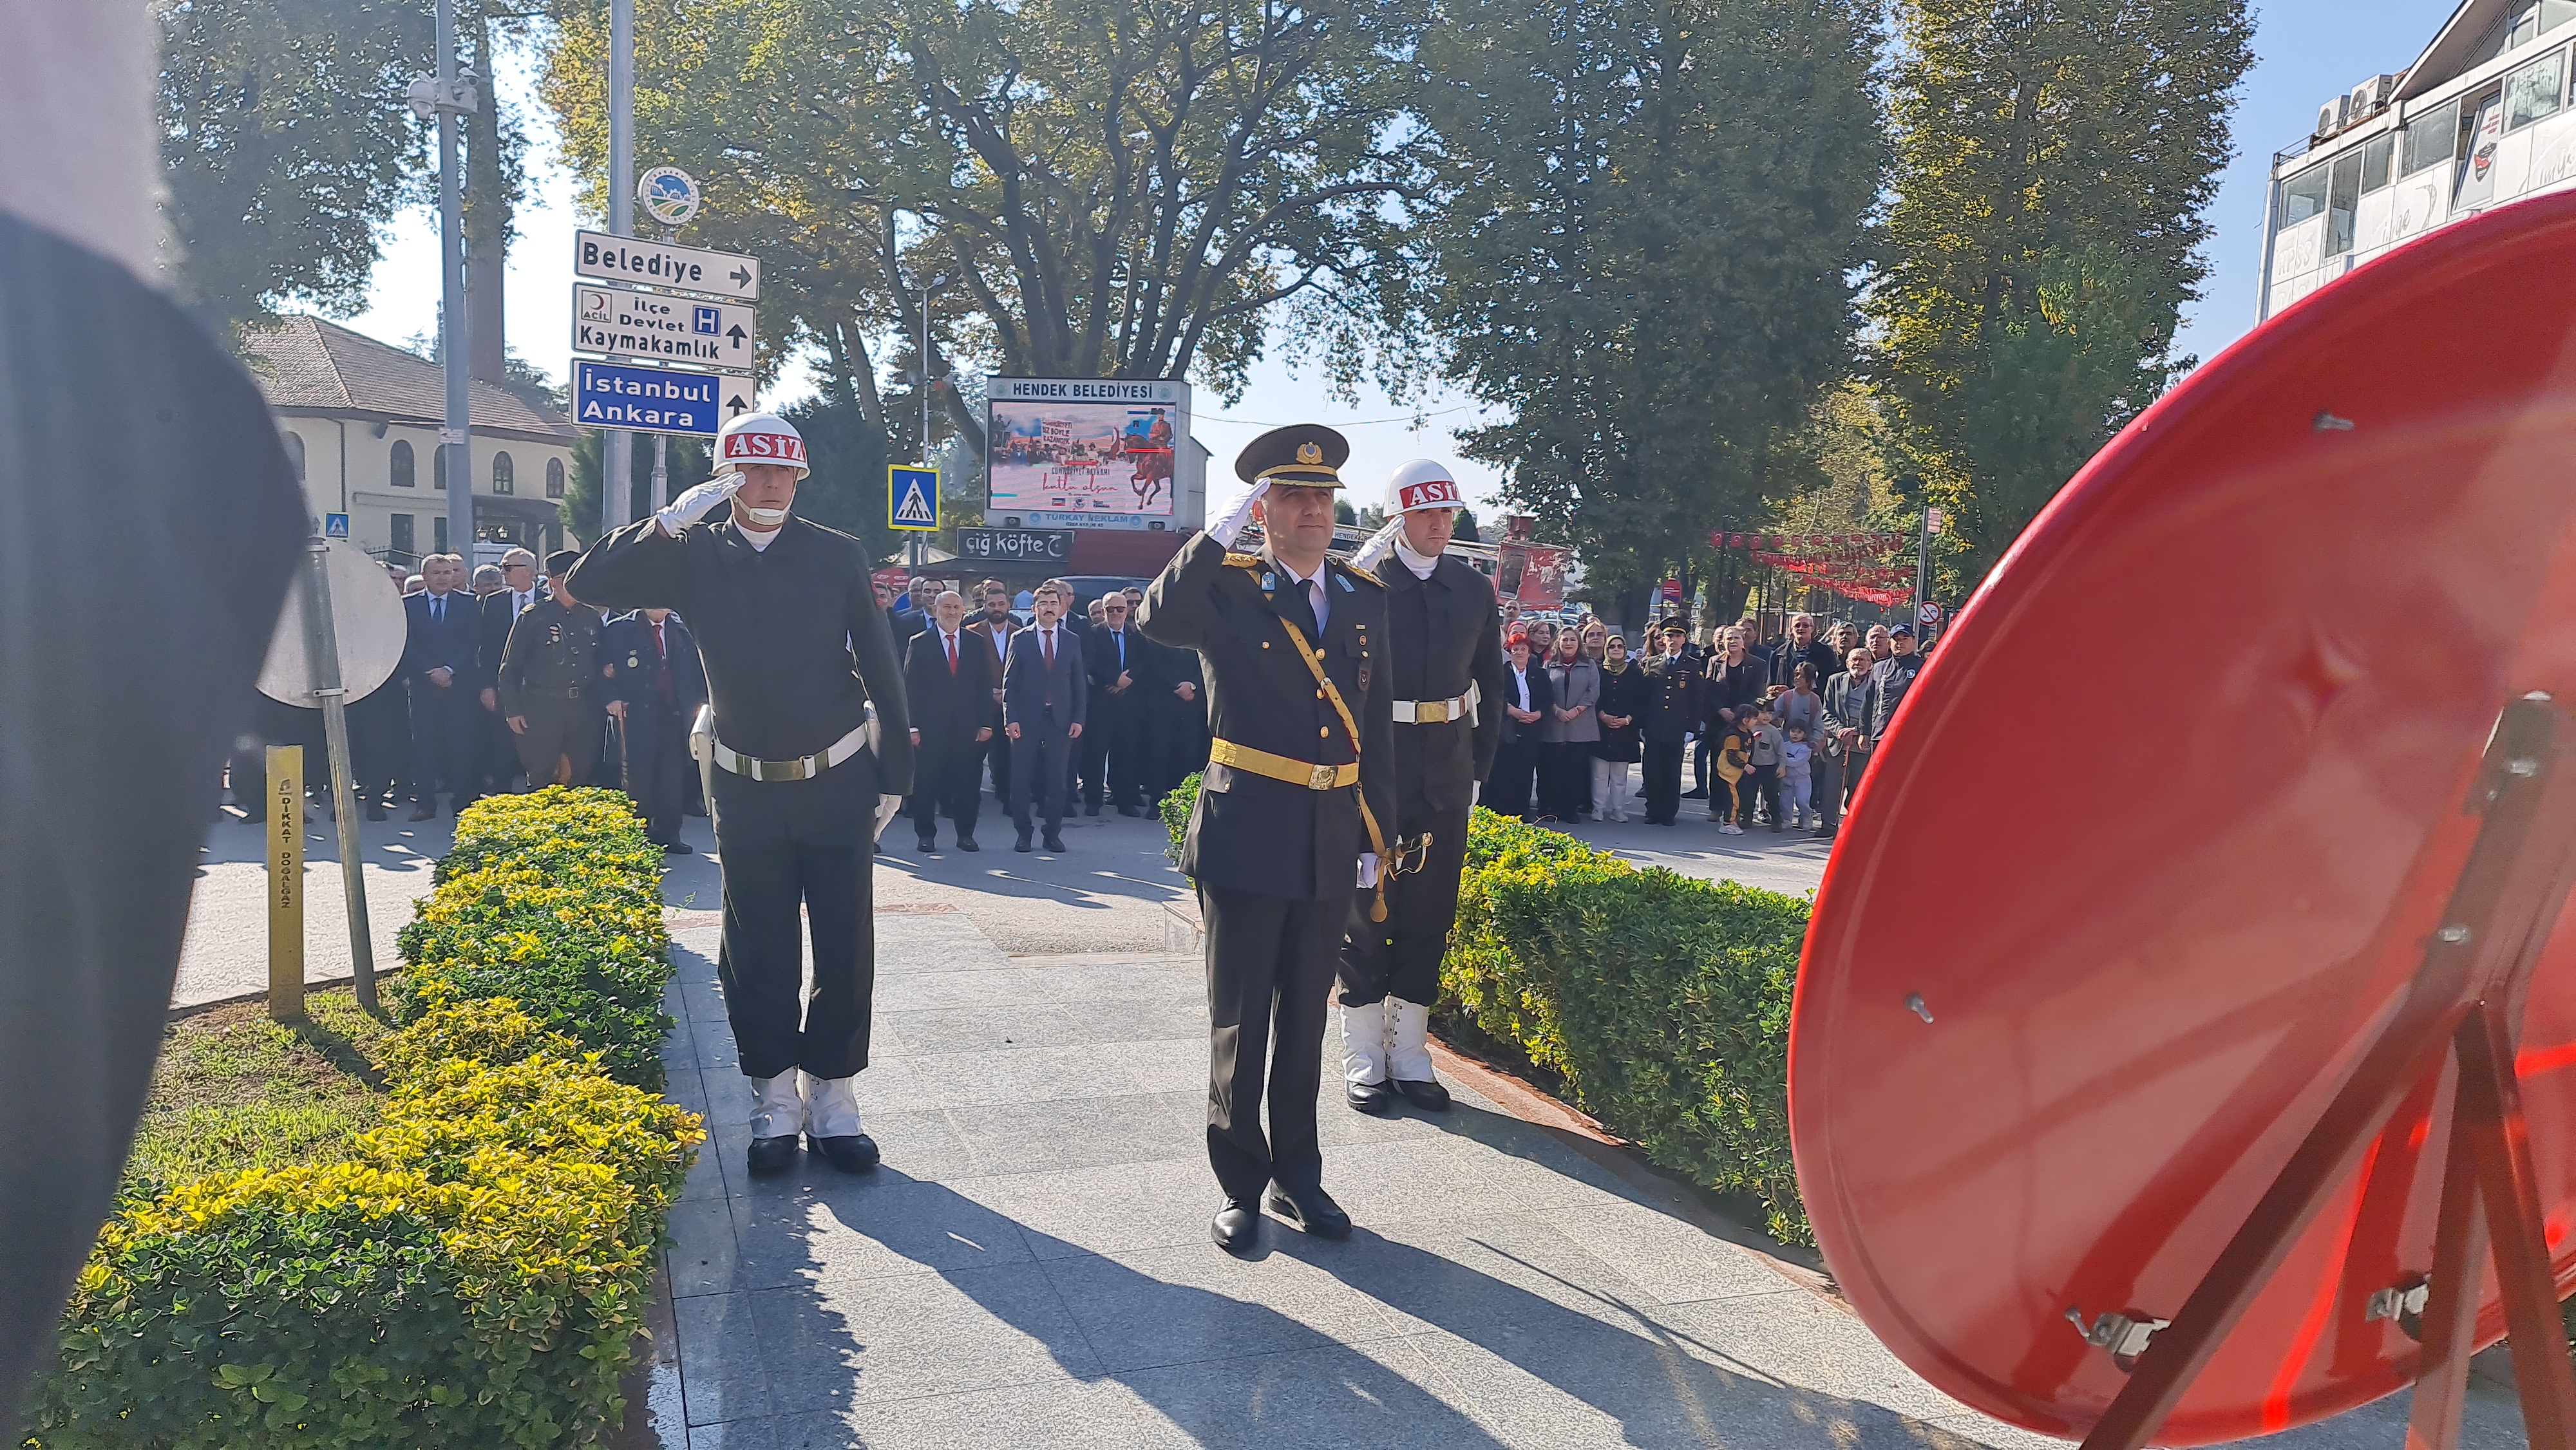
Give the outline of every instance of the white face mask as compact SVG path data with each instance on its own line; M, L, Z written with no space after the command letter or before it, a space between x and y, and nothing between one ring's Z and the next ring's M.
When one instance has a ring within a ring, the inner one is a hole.
M753 521L764 528L774 528L780 525L787 516L788 509L770 509L756 508L746 505L745 510Z

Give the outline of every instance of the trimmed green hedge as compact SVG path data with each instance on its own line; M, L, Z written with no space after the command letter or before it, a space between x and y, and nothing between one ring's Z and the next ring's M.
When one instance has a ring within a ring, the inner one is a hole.
M1797 1192L1787 1126L1786 1071L1788 1016L1809 903L1780 894L1636 866L1563 835L1478 809L1472 816L1459 910L1442 967L1442 1004L1562 1077L1573 1100L1613 1132L1636 1141L1652 1160L1718 1192L1747 1195L1760 1204L1769 1233L1787 1242L1813 1242ZM1167 797L1160 810L1177 843L1188 817L1195 779Z
M624 969L661 943L659 920L611 941L601 923L633 920L633 901L654 882L637 821L608 792L548 792L476 805L459 822L460 867L448 871L405 940L449 946L475 986L509 986L507 963L517 963L525 998L462 990L432 961L415 957L405 980L409 1021L379 1052L393 1091L380 1126L356 1139L348 1161L206 1177L130 1204L104 1229L63 1323L58 1368L36 1387L25 1446L43 1450L207 1450L590 1445L622 1418L618 1384L642 1321L665 1219L704 1133L699 1118L610 1074L610 1052L628 1047L642 1023L595 975L545 958L548 943L569 943L619 965L615 985L658 988L669 967ZM534 942L478 951L469 922L499 920ZM493 848L499 839L544 856L543 885L523 884L524 861ZM605 1025L580 1015L600 1003L619 1004ZM551 913L561 932L531 924Z

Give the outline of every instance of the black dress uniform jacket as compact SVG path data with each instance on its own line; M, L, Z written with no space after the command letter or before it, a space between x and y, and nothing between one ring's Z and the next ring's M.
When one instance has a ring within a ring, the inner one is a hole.
M1464 719L1445 725L1408 724L1392 728L1398 816L1410 822L1413 807L1445 812L1469 808L1476 784L1487 775L1502 741L1505 717L1501 708L1508 667L1498 630L1499 607L1491 582L1463 561L1444 553L1428 579L1417 579L1399 558L1391 558L1381 576L1387 595L1387 669L1392 685L1388 700L1439 701L1465 695L1472 681L1482 696L1473 728Z
M900 664L886 615L875 606L870 561L860 540L792 515L766 550L754 550L731 518L668 537L650 517L620 528L595 544L574 568L569 585L583 603L621 610L663 606L683 613L701 644L718 737L728 748L763 760L786 760L822 751L864 723L868 701L874 699L882 731L875 771L879 793L909 794L913 762ZM847 669L813 669L817 658L848 662Z
M1382 830L1392 832L1395 818L1389 682L1384 678L1385 590L1374 578L1334 561L1323 565L1329 617L1319 641L1310 607L1294 576L1268 554L1233 556L1205 533L1195 536L1147 589L1139 625L1150 640L1199 652L1204 669L1213 737L1310 764L1341 765L1353 761L1352 744L1340 718L1289 641L1280 621L1292 621L1322 658L1361 733L1360 787L1318 791L1211 764L1189 824L1179 865L1185 873L1210 886L1307 901L1354 891L1358 857L1371 849L1358 806L1363 792Z

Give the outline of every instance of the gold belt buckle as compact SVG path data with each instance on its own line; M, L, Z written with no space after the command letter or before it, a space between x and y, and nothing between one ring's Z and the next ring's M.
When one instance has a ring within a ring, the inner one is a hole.
M1338 766L1318 764L1313 766L1310 781L1310 789L1320 791L1334 788L1339 774Z
M1450 718L1447 702L1443 701L1417 703L1416 709L1416 723L1446 723Z

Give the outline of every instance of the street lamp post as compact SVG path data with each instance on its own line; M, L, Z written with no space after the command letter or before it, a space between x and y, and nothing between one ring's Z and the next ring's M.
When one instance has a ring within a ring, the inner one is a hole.
M458 126L460 117L477 108L476 78L469 72L460 77L456 61L454 0L437 0L435 25L436 67L435 92L429 101L437 118L440 159L440 188L445 406L439 456L445 464L449 550L463 556L471 573L474 531L472 484L468 334L464 285ZM411 101L416 114L422 108L421 87L416 82Z
M611 50L608 76L610 120L608 179L608 229L614 236L632 236L633 176L633 0L611 0ZM631 483L632 446L628 432L613 429L602 435L602 534L634 517Z

